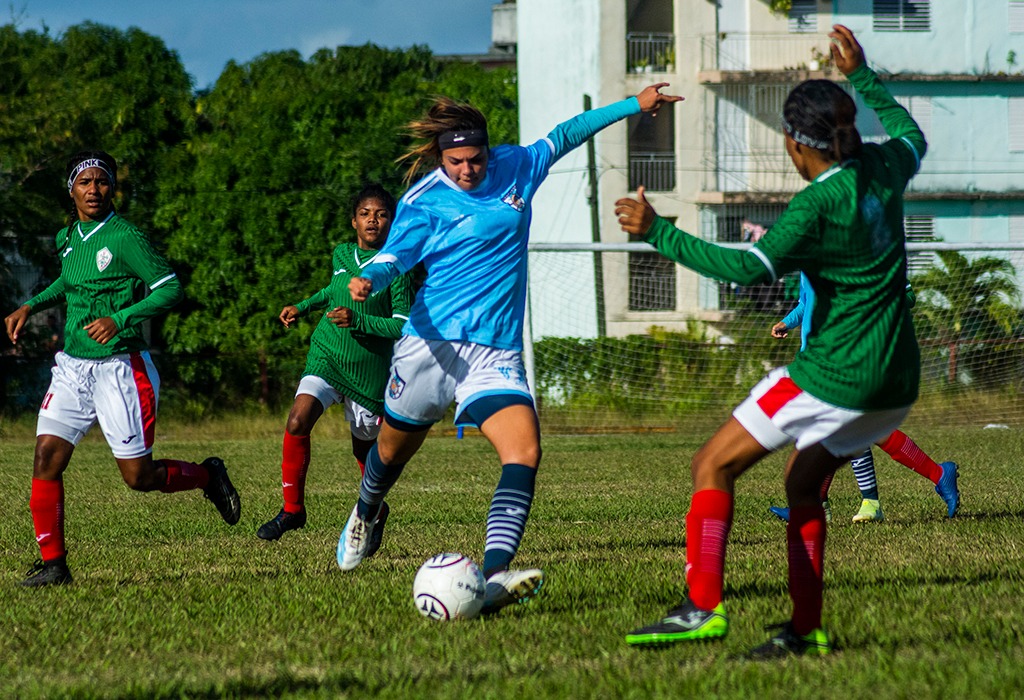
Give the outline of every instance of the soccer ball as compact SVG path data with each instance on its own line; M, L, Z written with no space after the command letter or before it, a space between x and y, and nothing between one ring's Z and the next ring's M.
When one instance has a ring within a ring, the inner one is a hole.
M469 558L457 553L442 553L429 558L419 569L413 582L413 596L416 607L422 615L435 620L471 619L479 614L483 605L485 592L485 580L477 565Z

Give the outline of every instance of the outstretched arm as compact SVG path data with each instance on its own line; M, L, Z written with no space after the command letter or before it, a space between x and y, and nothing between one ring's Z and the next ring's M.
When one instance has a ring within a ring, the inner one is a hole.
M615 211L624 232L643 235L645 240L655 246L662 255L703 275L747 286L774 280L773 272L758 255L750 251L728 249L700 239L676 228L657 215L645 197L643 186L638 189L637 199L624 198L617 201Z
M656 83L646 88L634 97L596 109L587 111L557 126L548 136L554 147L554 161L585 142L595 134L611 124L639 112L651 113L654 117L663 105L685 99L680 96L662 94L660 90L668 86L668 83Z

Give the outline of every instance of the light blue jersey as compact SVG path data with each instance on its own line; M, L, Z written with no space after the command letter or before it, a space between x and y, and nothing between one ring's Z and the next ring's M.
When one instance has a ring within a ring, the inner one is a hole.
M386 289L392 279L423 261L427 272L425 283L417 295L402 334L437 340L464 341L521 352L527 279L527 246L531 213L531 200L554 162L608 125L640 111L636 97L581 114L555 128L547 137L527 147L504 145L491 148L486 176L479 186L468 192L459 188L440 167L423 178L402 197L387 241L374 263L363 269L362 276L372 281L374 290Z
M805 349L811 330L811 321L813 314L809 312L814 309L815 295L814 290L805 274L801 272L800 278L798 304L782 319L782 323L790 330L794 328L799 324L801 328L801 350Z

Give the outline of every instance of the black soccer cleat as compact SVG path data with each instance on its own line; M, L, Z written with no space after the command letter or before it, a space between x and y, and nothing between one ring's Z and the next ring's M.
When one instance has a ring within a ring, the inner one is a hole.
M802 655L817 656L826 655L832 652L833 648L824 629L820 628L815 629L806 635L798 635L794 630L791 621L774 627L780 629L768 642L753 649L749 654L749 658L753 660L764 661Z
M306 525L306 512L304 509L296 513L290 513L282 509L273 519L263 524L257 531L257 536L262 539L272 541L279 539L285 532L302 528Z
M45 562L41 559L36 561L30 570L26 573L27 578L20 582L20 586L33 588L54 585L65 585L74 582L66 563L66 556L61 557Z
M387 502L382 502L378 512L377 519L369 539L365 558L372 557L381 547L384 528L388 518L390 510Z
M208 483L204 490L204 496L213 503L226 523L233 525L239 521L241 509L239 494L230 481L223 460L217 457L209 457L201 463L207 469L209 476Z

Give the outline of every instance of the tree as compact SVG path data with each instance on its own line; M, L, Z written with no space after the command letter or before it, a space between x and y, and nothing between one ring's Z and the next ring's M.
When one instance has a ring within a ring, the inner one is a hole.
M972 259L956 251L938 251L936 255L940 261L912 279L912 286L917 295L918 303L915 308L919 337L937 341L949 348L949 364L948 377L951 382L956 380L959 365L965 358L960 357L960 345L969 341L973 342L973 362L979 366L992 362L992 353L1001 350L990 342L1012 337L1020 318L1020 295L1014 266L1007 260L991 256L983 256Z
M207 403L253 396L267 401L296 382L314 323L301 324L299 331L285 332L276 319L282 305L300 300L328 284L331 251L340 242L351 237L349 201L366 182L377 181L400 195L402 171L394 162L409 147L404 125L423 112L431 96L443 92L472 101L491 116L493 141L515 140L515 83L507 72L485 73L479 66L438 62L424 47L398 51L369 45L318 51L306 62L295 52L267 53L244 65L230 63L209 92L197 97L192 130L168 169L162 173L158 225L169 232L169 254L185 284L188 303L169 316L164 328L167 344L180 358L178 381L185 386L202 387Z

